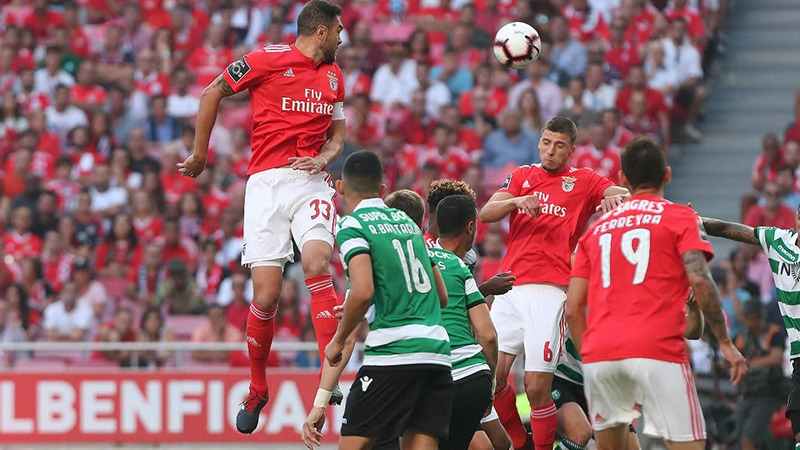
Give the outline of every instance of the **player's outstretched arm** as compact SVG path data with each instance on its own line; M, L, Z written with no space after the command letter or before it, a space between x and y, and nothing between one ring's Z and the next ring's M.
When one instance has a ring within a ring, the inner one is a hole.
M707 234L749 244L759 245L759 241L756 239L753 228L749 226L737 223L724 221L712 218L702 217L703 224Z
M612 186L603 191L603 198L600 205L595 209L604 213L612 210L631 196L630 192L627 188L620 186Z
M485 223L491 223L500 221L513 211L517 209L534 219L539 214L540 206L538 199L533 196L516 197L512 194L507 192L496 192L481 210L479 216L480 220Z
M199 176L204 170L206 163L210 136L214 125L216 121L219 105L223 98L233 95L234 91L222 75L219 75L211 84L204 89L200 99L199 110L197 116L196 123L195 144L193 153L182 163L177 164L180 173L186 176L195 177Z
M691 340L697 340L702 336L704 329L704 317L697 303L692 290L690 290L689 297L686 302L687 307L686 326L684 333L684 338Z
M742 381L747 371L747 365L744 358L732 342L727 330L720 301L719 293L710 273L706 260L705 254L699 250L692 250L687 252L682 256L686 273L697 302L711 330L719 342L722 353L731 366L731 382L735 385Z
M572 277L568 289L565 310L566 319L574 343L579 351L582 347L582 339L587 327L586 321L588 288L588 278Z
M358 326L369 308L374 291L374 284L371 255L367 253L361 253L352 257L348 263L351 286L344 305L343 317L332 340L325 349L325 355L331 366L336 367L342 363L344 347L347 339Z

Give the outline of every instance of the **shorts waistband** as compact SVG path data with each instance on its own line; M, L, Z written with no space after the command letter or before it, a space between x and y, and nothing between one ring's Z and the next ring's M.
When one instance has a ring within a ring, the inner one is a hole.
M297 170L287 166L283 167L272 168L252 174L249 178L263 178L268 179L291 180L325 177L330 175L325 171L312 175L305 171L301 170Z

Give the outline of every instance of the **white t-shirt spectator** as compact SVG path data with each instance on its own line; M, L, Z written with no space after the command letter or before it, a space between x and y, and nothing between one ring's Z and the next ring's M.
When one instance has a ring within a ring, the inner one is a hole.
M62 141L62 143L66 143L66 134L73 128L79 126L88 125L88 119L85 112L79 108L73 105L69 105L62 111L57 111L55 106L50 106L45 110L46 120L50 130L58 134Z
M434 81L427 89L425 92L426 100L426 104L425 108L428 115L434 118L439 118L439 111L442 106L449 104L452 100L452 95L450 91L444 83L439 81Z
M378 68L373 77L370 96L372 101L379 102L386 108L390 107L393 103L399 103L403 105L409 105L411 100L414 89L418 84L416 78L416 62L406 59L401 65L397 74L393 73L388 63L384 64Z
M87 303L81 302L76 303L75 307L70 312L66 311L62 301L57 301L47 306L44 310L43 328L46 330L55 330L59 333L64 334L69 334L76 330L90 330L94 317L92 309Z
M224 307L229 305L233 299L232 277L227 277L222 280L219 286L216 301L217 304ZM244 298L246 299L248 303L252 302L253 294L253 284L252 279L248 279L245 284Z
M582 103L588 108L597 112L614 107L617 95L617 90L614 86L604 83L603 83L592 93L588 88L584 90L582 98ZM570 107L565 104L565 108L570 108Z
M124 205L127 203L127 191L123 188L119 187L109 186L108 189L102 192L93 187L90 189L90 193L92 202L92 211L103 211L112 207Z
M199 98L188 94L184 96L180 96L176 94L171 94L167 99L167 113L170 115L180 119L192 117L196 116L199 110Z
M517 83L509 89L507 104L516 107L523 92L529 89L533 89L536 93L539 101L541 111L542 119L546 121L556 116L563 106L563 93L556 83L546 79L541 79L537 85L534 85L530 79L526 79Z
M665 63L674 70L679 86L692 78L703 78L703 73L701 57L699 52L686 38L680 46L676 46L672 39L662 39L665 56Z
M58 70L55 75L51 75L46 68L40 68L34 72L34 90L46 94L52 98L55 96L56 87L60 84L71 87L76 83L72 75L61 69Z

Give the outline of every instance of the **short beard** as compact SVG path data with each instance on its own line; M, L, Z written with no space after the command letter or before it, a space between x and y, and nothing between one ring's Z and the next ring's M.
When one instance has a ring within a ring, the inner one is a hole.
M326 51L323 53L323 57L322 62L327 64L331 64L335 62L336 60L336 49L334 49L330 51L331 52Z

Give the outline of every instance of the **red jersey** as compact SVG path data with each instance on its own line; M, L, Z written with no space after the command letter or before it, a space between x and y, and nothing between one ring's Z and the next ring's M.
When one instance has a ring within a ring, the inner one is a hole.
M595 212L603 197L603 192L614 184L610 181L588 169L568 167L560 172L548 172L538 164L516 168L498 191L509 193L516 197L532 195L538 197L540 204L540 214L534 220L516 210L511 212L507 252L503 260L502 271L512 271L516 277L515 284L548 283L564 286L568 285L570 272L570 257L589 219Z
M591 169L598 174L607 178L614 184L619 184L618 174L621 169L620 157L621 151L619 148L608 145L604 150L599 150L593 145L585 145L578 147L573 157L574 167L583 167Z
M289 157L316 156L327 139L327 131L331 127L335 104L344 102L344 85L341 70L336 64L314 63L313 59L304 55L293 45L277 45L267 47L251 52L229 66L223 73L224 78L235 92L250 89L250 100L253 111L252 140L253 155L248 170L248 175L274 168L289 165Z
M3 251L5 255L11 256L18 260L29 258L39 257L41 252L42 244L42 239L30 232L26 232L23 236L13 231L3 236Z
M645 86L644 91L647 102L647 115L652 121L657 121L660 113L669 114L669 108L665 102L663 95L659 91ZM620 91L615 102L615 106L623 116L630 114L630 108L629 106L630 98L634 91L630 86Z
M615 133L611 140L610 144L616 147L621 149L625 147L635 136L633 132L621 126L619 126L615 129Z
M608 26L605 22L601 13L597 10L591 10L588 15L584 12L575 10L572 6L567 6L563 12L564 17L568 20L569 31L573 38L580 42L585 43L597 36L606 36L608 33Z
M673 362L686 362L683 333L685 326L685 301L690 286L681 257L689 251L701 250L709 261L713 256L712 246L701 234L698 215L687 206L674 204L662 198L650 195L636 195L601 218L591 226L580 240L571 276L588 279L588 318L582 351L583 363L633 358L645 358Z
M425 244L427 248L434 248L436 247L437 239L433 238L429 233L430 232L426 231L423 237Z
M70 89L72 99L75 103L93 105L100 105L106 102L107 94L104 88L98 85L86 86L75 84Z
M464 150L458 147L450 147L445 154L441 154L435 147L422 152L419 156L417 168L422 168L425 164L432 163L438 166L441 172L442 178L453 179L460 179L465 170L472 164L472 159Z
M132 219L132 223L137 239L141 242L149 242L163 235L163 222L158 216L151 216L143 218L133 217Z
M215 49L203 46L194 50L188 58L186 64L192 71L195 76L195 84L201 86L206 86L212 83L219 74L219 72L225 68L225 64L232 59L233 54L230 48L222 46Z

